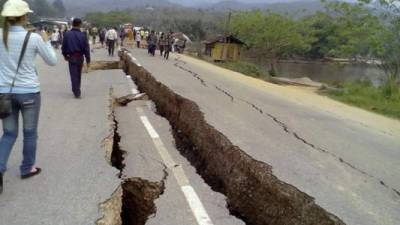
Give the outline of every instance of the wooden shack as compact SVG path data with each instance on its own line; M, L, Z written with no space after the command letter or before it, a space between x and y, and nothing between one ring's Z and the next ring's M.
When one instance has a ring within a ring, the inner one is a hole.
M230 36L219 36L213 39L204 42L205 46L205 54L209 56L215 61L237 60L240 58L241 47L245 44L242 41L232 35L228 35Z

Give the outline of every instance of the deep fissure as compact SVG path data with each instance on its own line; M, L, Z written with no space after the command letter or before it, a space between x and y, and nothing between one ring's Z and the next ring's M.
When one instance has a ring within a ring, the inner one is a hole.
M253 103L247 100L239 98L235 98L232 94L220 87L216 85L213 86L222 93L230 98L232 102L236 99L243 102L248 105L261 114L265 115L271 119L287 133L291 135L296 139L302 142L313 149L329 155L350 168L370 178L377 180L377 182L389 190L393 191L396 195L400 197L400 191L385 184L383 180L359 168L335 154L321 147L319 147L308 141L296 132L291 130L288 125L283 122L273 115L269 113L265 112L259 107ZM176 58L177 63L173 64L178 68L191 74L196 74L195 78L201 81L202 85L207 87L205 80L200 77L200 75L187 68L184 67L178 64L181 63L185 66L187 63L179 58Z
M126 152L125 152L121 149L119 144L121 140L121 137L119 133L118 132L118 122L116 119L114 114L113 113L114 117L113 120L114 124L113 141L112 151L111 158L111 165L119 170L118 178L122 178L123 174L123 169L125 168L124 159L124 154L126 154Z
M156 206L154 202L157 198L164 193L165 185L165 181L167 177L167 174L165 174L163 179L159 182L151 182L147 180L140 178L131 178L127 179L122 183L123 193L123 200L121 217L122 219L122 225L145 225L147 221L151 215L156 214L157 210Z
M299 224L316 224L320 225L331 224L344 224L340 219L317 205L312 197L302 192L292 185L282 182L272 174L272 167L251 157L239 148L231 143L223 134L207 123L197 104L175 93L167 87L156 80L148 71L134 63L126 52L121 52L124 71L132 77L141 91L146 93L155 104L158 113L170 122L178 148L188 159L207 183L215 190L220 192L226 196L229 210L234 215L244 220L247 224L256 225L274 224L278 225Z
M163 170L164 174L163 178L158 182L153 182L137 177L129 178L125 178L124 173L125 163L124 161L126 152L120 148L121 135L118 133L119 127L119 123L116 117L115 107L118 107L112 94L113 92L111 88L110 92L111 104L110 108L111 112L110 117L110 121L112 121L112 150L110 160L111 165L119 170L118 177L122 180L121 183L122 192L120 202L121 206L120 211L120 216L113 216L119 219L114 219L111 223L107 223L103 220L99 220L97 224L105 224L140 225L145 225L150 216L156 213L157 210L154 202L159 196L163 194L165 187L165 182L168 175L166 166ZM109 204L115 204L115 199L111 197ZM112 212L105 212L103 213L109 215L111 214L116 214Z
M117 69L121 69L121 65L119 61L92 61L90 65L89 72L99 70L108 70Z

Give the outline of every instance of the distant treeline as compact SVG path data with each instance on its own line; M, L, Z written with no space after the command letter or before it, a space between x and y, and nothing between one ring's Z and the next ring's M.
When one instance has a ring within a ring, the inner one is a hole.
M286 14L281 14L269 11L265 12L258 11L234 13L233 19L230 30L246 43L251 53L259 59L269 62L271 66L271 72L274 73L276 61L285 58L298 58L319 59L329 57L337 57L351 59L358 61L367 61L371 59L378 59L381 68L390 76L399 77L400 69L400 25L399 6L396 2L384 1L380 4L375 5L367 4L368 0L363 0L358 3L338 2L331 2L325 1L325 10L299 19L294 18Z
M203 40L214 35L222 32L223 30L226 14L222 13L212 12L207 10L186 8L173 8L170 7L166 8L136 8L131 10L104 12L96 12L88 13L84 18L85 20L90 22L94 25L102 27L108 27L115 26L129 22L137 26L141 26L160 31L168 32L169 31L178 31L186 33L192 40Z
M374 1L372 5L370 0L360 0L356 3L343 2L323 0L324 9L314 13L299 18L297 14L280 13L267 10L245 11L233 11L229 26L227 26L228 13L210 10L178 7L138 7L121 11L101 12L92 12L85 15L85 20L99 27L107 27L116 26L126 23L131 23L138 26L144 26L154 30L167 32L171 30L183 32L195 41L200 41L223 33L227 30L246 43L247 53L261 60L271 63L272 73L277 60L285 58L296 58L319 59L330 57L337 57L365 61L369 59L377 59L381 62L380 66L391 76L399 77L400 68L400 18L398 1ZM67 14L62 0L57 0L50 4L47 0L28 0L35 13L31 17L62 17ZM6 0L0 0L1 6Z

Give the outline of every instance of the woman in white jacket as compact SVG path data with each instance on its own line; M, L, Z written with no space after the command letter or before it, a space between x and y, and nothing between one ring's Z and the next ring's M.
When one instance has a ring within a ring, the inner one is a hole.
M39 35L33 32L29 39L23 59L17 73L18 64L23 44L28 32L24 28L27 22L27 14L32 12L26 2L21 0L8 0L4 5L1 15L5 18L3 29L0 33L0 94L5 94L9 93L15 76L15 84L12 89L11 95L12 107L12 111L11 115L2 120L3 128L3 134L0 140L0 194L3 190L3 175L6 170L7 162L11 151L18 135L18 125L19 115L22 114L23 124L23 160L20 168L21 178L23 179L31 177L40 173L41 169L35 166L36 154L36 148L38 135L37 131L41 101L40 92L40 85L35 66L35 59L38 54L42 57L47 64L54 66L57 62L56 54L48 40L47 34Z

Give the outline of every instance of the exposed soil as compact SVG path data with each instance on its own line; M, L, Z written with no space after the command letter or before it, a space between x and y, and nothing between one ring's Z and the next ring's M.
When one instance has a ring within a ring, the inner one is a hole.
M247 224L256 225L264 225L268 224L283 225L313 224L318 225L345 224L340 219L317 205L312 197L302 192L293 186L283 182L272 174L272 167L266 163L255 160L239 148L233 145L227 137L207 123L202 113L196 103L177 94L159 82L147 71L133 62L125 51L121 54L122 67L127 74L131 75L141 92L145 92L156 105L158 113L169 121L173 130L178 148L196 168L198 172L213 189L224 194L227 198L228 206L232 214L244 220Z
M120 186L110 198L99 206L104 216L95 223L98 225L144 225L150 216L156 213L156 207L154 202L159 196L163 194L165 187L165 181L167 178L168 174L165 167L163 178L158 182L151 182L138 177L125 178L124 173L125 164L124 159L126 152L121 149L119 144L121 140L121 137L118 132L119 124L115 115L115 107L119 106L113 96L113 91L111 88L110 93L110 112L109 119L111 123L111 134L102 142L106 152L106 159L112 166L119 170L118 177L122 180Z
M119 61L92 61L89 68L88 72L90 72L98 70L108 70L117 69L121 69L121 66Z
M146 180L139 178L132 178L124 181L122 185L123 191L123 201L121 217L123 222L122 221L122 225L145 225L150 215L155 214L156 212L156 207L154 201L163 193L164 189L164 180L160 182L150 182Z

